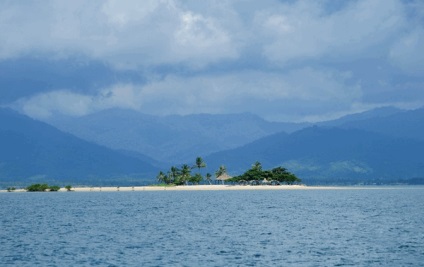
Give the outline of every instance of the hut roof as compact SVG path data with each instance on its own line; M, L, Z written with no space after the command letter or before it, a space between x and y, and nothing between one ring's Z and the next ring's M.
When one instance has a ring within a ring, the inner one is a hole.
M227 180L233 177L227 174L228 173L224 173L222 174L215 179L220 180Z

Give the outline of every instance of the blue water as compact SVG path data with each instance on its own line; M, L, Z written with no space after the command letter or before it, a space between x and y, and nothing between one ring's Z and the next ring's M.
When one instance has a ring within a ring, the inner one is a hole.
M149 192L88 192L4 193L0 194L0 266L208 266L424 266L424 187L413 188L350 190L245 191L212 191L180 192L171 191Z

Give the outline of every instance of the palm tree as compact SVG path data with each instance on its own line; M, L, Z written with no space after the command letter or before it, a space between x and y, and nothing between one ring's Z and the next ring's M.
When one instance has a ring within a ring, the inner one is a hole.
M257 161L253 164L252 169L254 170L261 171L262 169L262 164L258 161Z
M166 175L161 171L160 171L156 178L158 179L156 180L160 183L164 183L165 181L165 177Z
M181 182L184 183L188 183L186 182L190 179L191 173L191 169L189 165L185 164L183 164L181 168L181 173L180 178L181 176Z
M209 173L206 174L206 179L211 186L212 182L211 184L211 179L212 175Z
M215 171L215 176L218 177L226 173L227 171L225 166L223 165L222 164L216 172Z
M203 178L200 171L202 169L200 168L205 168L206 166L206 164L201 157L196 157L196 159L195 166L192 168L198 168L198 174L196 179L199 180L197 179L203 180Z
M201 157L197 157L196 160L195 166L198 168L200 174L200 169L206 167L206 164Z
M217 171L215 173L216 178L218 178L224 175L226 175L227 171L225 166L223 165L221 165ZM224 180L222 180L222 184L224 184Z
M172 166L169 172L169 179L171 183L178 183L178 180L180 175L180 171L177 167L173 166Z

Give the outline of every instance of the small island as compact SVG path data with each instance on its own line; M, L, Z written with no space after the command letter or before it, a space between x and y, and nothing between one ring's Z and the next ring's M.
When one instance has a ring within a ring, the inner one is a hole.
M290 172L285 168L280 166L269 170L264 170L261 163L257 161L246 171L242 174L234 177L228 174L226 166L222 164L215 173L215 179L212 179L212 175L208 172L204 177L201 172L201 169L206 167L206 164L201 157L197 157L193 165L184 164L179 168L173 165L166 174L161 170L156 178L158 183L147 186L126 186L128 187L116 186L105 187L99 186L95 187L91 186L74 187L67 185L62 189L58 185L50 186L45 183L38 183L30 185L23 189L18 190L14 187L7 188L7 192L43 192L72 191L78 192L99 191L135 191L186 190L222 190L267 189L288 189L305 188L304 184L301 187L301 180L294 174Z
M222 164L215 173L216 181L222 181L223 185L225 181L232 184L245 185L280 185L284 184L289 185L300 184L301 180L292 173L290 173L285 167L276 167L270 170L263 170L261 163L257 161L252 166L252 167L241 175L232 177L228 175L226 167ZM166 186L173 185L186 185L191 184L198 185L204 179L200 171L201 169L206 167L206 164L201 157L197 157L194 165L191 168L188 164L184 164L179 168L172 166L167 173L160 171L157 177L157 181L161 184ZM211 173L207 173L205 176L205 180L211 185L212 185ZM198 169L197 173L193 174L190 172L196 168Z

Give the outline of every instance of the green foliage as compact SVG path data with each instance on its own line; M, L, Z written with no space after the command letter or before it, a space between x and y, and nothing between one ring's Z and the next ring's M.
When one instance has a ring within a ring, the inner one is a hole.
M193 183L194 184L199 184L203 179L202 175L198 173L194 175L189 178L189 182Z
M187 184L188 181L190 181L191 175L191 169L188 164L183 164L181 169L180 178L180 183L185 184Z
M216 172L215 171L215 176L218 177L226 173L227 171L225 166L223 165L222 164Z
M49 187L48 184L33 184L29 186L25 189L28 191L31 192L42 192L46 191Z
M287 169L283 167L277 167L271 170L263 170L261 164L258 162L251 166L253 167L247 171L243 174L239 176L234 177L229 180L234 182L247 181L261 181L265 179L268 181L277 181L280 183L293 184L302 182L301 180L293 174L287 171Z
M206 164L201 157L197 157L196 159L195 168L196 166L199 170L199 172L201 168L205 168L206 166Z
M29 192L43 192L49 189L49 191L59 191L60 189L60 187L55 185L54 186L50 186L47 184L33 184L29 186L25 189Z
M195 184L199 184L203 179L202 175L200 174L200 169L206 167L206 165L201 157L196 157L196 164L193 168L198 168L199 172L192 177L191 172L192 169L188 164L184 164L179 168L172 166L166 175L164 172L160 171L156 177L158 182L169 185L171 184L176 185L181 185L189 183L189 182Z
M70 185L66 185L65 188L67 191L71 191L72 186Z
M7 190L9 192L15 191L17 189L14 187L8 187Z
M261 182L265 179L268 181L274 181L275 184L282 183L291 184L300 183L301 179L298 178L293 174L289 172L284 167L277 167L271 170L263 170L261 163L257 161L252 165L251 169L247 170L244 174L229 179L229 181L236 182L244 181L246 182L259 181ZM196 164L193 168L199 168L199 173L192 175L191 172L192 168L186 164L184 164L179 168L172 166L166 174L164 172L160 171L156 178L160 184L173 185L181 185L190 183L194 184L198 184L203 180L203 176L200 174L200 169L207 166L206 165L201 157L196 157ZM215 177L219 177L227 173L227 168L222 164L215 173ZM207 173L205 178L208 183L211 184L211 174Z
M53 186L51 186L49 187L50 191L59 191L60 189L60 187L55 185Z
M213 180L210 178L213 176L209 173L207 173L206 175L206 179L210 185L211 184L213 183L211 181Z

